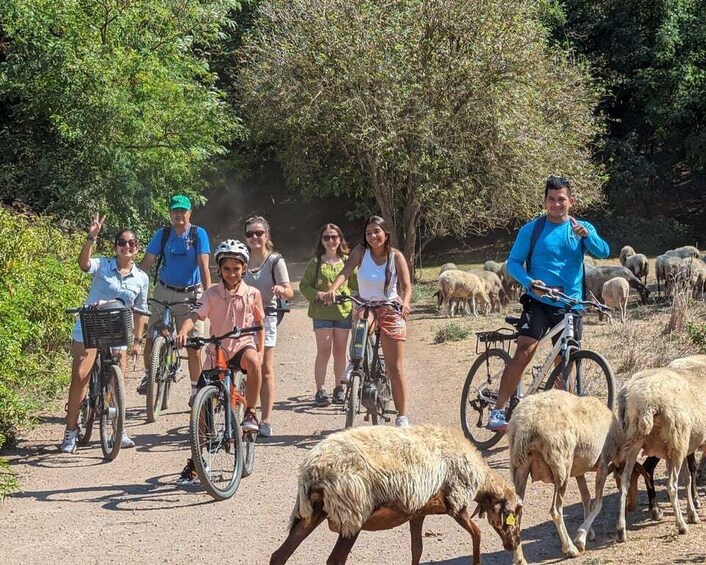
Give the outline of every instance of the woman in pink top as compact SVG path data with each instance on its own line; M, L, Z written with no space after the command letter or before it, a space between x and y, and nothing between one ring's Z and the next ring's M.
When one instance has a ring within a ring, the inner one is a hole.
M257 289L246 284L242 279L249 260L249 252L244 244L236 240L227 240L218 245L215 252L215 258L222 283L210 287L204 292L196 309L184 322L178 334L176 342L178 347L183 347L192 328L197 320L210 320L211 334L222 335L232 330L236 326L240 328L263 324L264 312L261 295ZM264 348L264 331L259 331L256 339L253 334L247 334L240 337L224 340L223 344L229 359L229 365L248 373L246 394L248 403L241 429L245 432L257 433L259 428L255 407L261 384L262 352ZM192 484L196 479L196 474L190 458L178 481L182 485ZM205 369L212 368L213 355L207 351Z
M324 302L331 303L335 300L336 291L358 267L357 279L360 298L365 300L396 301L401 304L401 313L387 306L375 310L376 319L381 331L381 342L388 376L391 382L393 398L398 415L395 422L398 427L409 427L409 421L407 415L407 384L403 364L404 343L407 339L406 326L406 319L409 312L412 295L412 288L410 274L406 261L402 254L392 246L384 219L378 216L373 216L367 220L362 244L353 249L342 271L333 282ZM353 314L361 316L360 309Z

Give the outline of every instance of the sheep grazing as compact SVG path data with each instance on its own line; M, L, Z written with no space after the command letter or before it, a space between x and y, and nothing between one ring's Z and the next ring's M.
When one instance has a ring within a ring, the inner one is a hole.
M455 309L451 303L452 299L461 299L462 301L471 300L473 315L477 316L477 310L478 302L481 302L483 311L487 311L490 306L490 301L485 290L485 285L477 275L459 270L450 270L441 274L439 278L439 287L441 292L442 302L441 311L447 310L449 316L453 317Z
M471 518L477 513L484 515L500 537L506 551L513 551L514 563L526 565L520 542L522 503L512 487L495 471L490 468L475 448L457 431L429 425L403 429L383 426L354 428L333 434L322 441L306 455L299 471L298 496L292 513L288 538L271 557L270 565L283 565L303 541L322 521L327 520L330 529L340 535L327 561L328 565L344 563L361 530L388 530L409 521L412 541L412 565L418 565L422 554L422 529L425 516L432 514L449 514L470 534L473 542L473 564L480 564L480 530ZM477 510L471 514L471 507L475 502Z
M621 266L626 266L626 259L636 254L634 249L629 245L623 247L620 252L619 259Z
M507 267L507 261L502 263L501 272L501 278L504 291L509 300L518 300L522 290L521 286L510 274Z
M576 545L571 541L563 519L563 501L570 477L575 477L581 494L585 519L589 513L590 496L585 477L586 472L595 470L606 445L610 443L616 452L620 443L620 437L609 436L615 416L605 404L595 397L579 397L562 390L554 389L541 394L529 396L522 401L513 412L507 431L510 454L510 470L518 496L524 497L528 476L535 480L554 484L554 495L550 512L562 543L562 552L569 557L575 557L586 548L586 532L592 540L594 535L590 528L576 538Z
M453 263L448 262L444 264L440 267L439 274L440 275L446 271L452 270L456 270L459 268Z
M499 277L501 277L502 267L503 264L491 260L487 260L483 266L483 270L495 273Z
M669 367L643 370L634 375L625 385L618 396L618 416L626 438L621 453L625 463L622 471L620 509L618 520L618 541L626 541L626 494L628 487L627 478L631 474L637 457L641 451L646 455L658 457L667 461L668 481L667 490L674 510L679 533L684 534L689 532L678 499L678 477L684 460L706 441L706 355L699 355L673 361ZM700 523L691 488L691 475L686 473L687 503L687 520L692 523Z
M594 258L588 255L585 255L583 260L584 268L593 267L597 266Z
M664 255L669 256L673 256L678 257L684 259L691 257L698 259L700 258L700 252L696 247L692 246L683 246L673 250L669 250L664 253Z
M644 254L640 253L628 257L624 266L630 270L637 278L642 280L646 286L649 272L649 263L647 258Z
M619 277L615 277L604 283L602 289L602 297L605 305L613 309L618 309L621 323L624 323L627 313L627 303L629 298L630 288L629 283L624 279Z
M637 290L643 304L647 303L649 296L649 291L645 285L628 269L622 266L603 266L587 268L585 272L585 277L587 289L591 291L597 297L599 301L602 301L602 290L604 283L613 278L618 277L625 279L631 287Z
M682 260L682 264L688 278L687 284L692 291L695 299L703 299L706 295L706 263L698 259L692 257Z
M508 303L506 296L503 289L502 283L498 275L490 271L484 270L472 270L467 271L478 276L483 283L490 302L490 310L492 311L496 309L500 311L503 305Z

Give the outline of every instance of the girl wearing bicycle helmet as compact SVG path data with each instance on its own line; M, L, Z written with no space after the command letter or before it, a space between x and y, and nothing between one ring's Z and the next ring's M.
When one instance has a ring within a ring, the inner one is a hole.
M381 332L381 342L388 374L391 382L393 398L397 412L396 425L400 427L409 427L409 421L407 415L407 385L403 364L404 343L407 339L406 326L406 319L410 309L412 290L409 268L401 252L392 247L385 220L378 216L373 216L366 221L362 243L353 250L342 271L333 282L325 298L325 303L332 304L335 299L336 292L357 268L357 278L360 297L365 300L398 301L402 307L400 313L389 307L378 308L375 315ZM361 311L357 310L353 315L361 315Z
M334 366L334 375L343 375L346 367L346 353L351 324L351 316L352 306L350 302L326 305L323 300L333 281L342 270L349 253L349 248L341 230L336 224L328 223L321 228L315 252L315 257L310 260L306 267L299 287L301 292L309 302L308 316L312 318L317 348L314 373L316 388L314 402L316 406L326 406L332 403L324 388L328 362L333 348ZM343 404L345 397L344 387L337 383L333 391L333 403ZM350 294L350 288L357 290L357 280L353 274L348 282L341 287L343 293Z
M279 253L274 252L274 246L270 236L270 225L262 216L254 216L246 220L245 227L246 240L250 253L250 260L244 281L261 291L264 307L276 307L276 298L288 300L292 298L293 293L284 259ZM274 349L277 337L277 314L267 314L264 321L265 337L262 373L261 400L262 418L260 425L260 434L265 437L272 436L271 415L273 410L275 390L274 365Z
M192 328L197 320L209 320L212 335L221 335L231 331L236 326L240 328L263 324L264 310L260 292L242 279L249 260L249 252L246 246L238 240L229 239L220 243L215 250L215 259L222 284L213 285L203 293L195 311L186 319L177 336L177 346L182 347L186 341ZM265 339L264 332L260 331L255 334L246 334L238 338L230 338L223 341L223 346L228 356L230 366L247 373L247 388L246 393L248 406L242 423L242 431L257 433L259 428L255 407L261 384L261 358ZM190 458L177 482L181 485L191 485L196 479L196 473ZM212 350L207 349L206 361L203 369L212 369Z
M97 215L92 218L88 231L88 235L78 257L78 266L93 278L86 305L118 298L127 306L134 306L142 310L148 310L147 301L149 280L147 274L135 265L134 259L140 249L134 231L127 229L119 230L114 241L115 257L91 257L91 252L106 219ZM72 373L67 406L66 429L60 451L73 454L77 449L78 433L78 417L81 403L86 394L90 371L95 361L97 349L85 349L80 321L77 321L72 334ZM134 339L133 354L138 354L142 341L141 337L146 321L146 316L134 314ZM125 348L116 348L123 375L126 374L127 358ZM120 447L127 448L134 447L134 443L124 430Z

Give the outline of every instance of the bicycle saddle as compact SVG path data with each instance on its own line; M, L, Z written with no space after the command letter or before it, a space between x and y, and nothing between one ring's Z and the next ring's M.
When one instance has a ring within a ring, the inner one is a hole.
M514 326L518 326L520 322L520 317L508 316L506 317L505 318L505 322L509 324Z

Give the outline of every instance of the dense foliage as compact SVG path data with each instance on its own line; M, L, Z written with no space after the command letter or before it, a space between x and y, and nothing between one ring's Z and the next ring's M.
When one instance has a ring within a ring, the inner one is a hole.
M71 235L59 230L49 221L33 216L22 216L0 208L0 352L0 448L7 441L11 442L18 427L28 423L45 401L64 391L70 374L70 361L67 351L73 319L65 314L65 308L80 305L85 299L88 279L77 266L76 258L83 241L83 236Z
M371 190L382 215L394 225L399 245L409 259L413 253L420 224L431 237L447 233L462 235L505 224L511 218L531 216L536 210L548 171L568 174L579 188L583 205L599 199L600 172L592 162L592 145L600 131L600 123L593 113L599 97L587 74L558 48L551 48L534 1L522 0L491 0L483 2L405 0L394 2L327 0L272 0L262 3L255 32L244 47L245 67L241 76L245 119L258 141L273 145L290 183L311 192Z
M48 212L84 223L88 209L108 211L118 223L140 227L163 216L168 194L178 190L196 196L205 188L204 169L215 157L225 152L225 144L242 131L222 92L216 86L216 75L207 64L222 37L221 29L233 25L233 11L240 6L237 0L186 1L182 0L84 0L5 0L0 3L0 144L0 199L19 198L41 212Z

